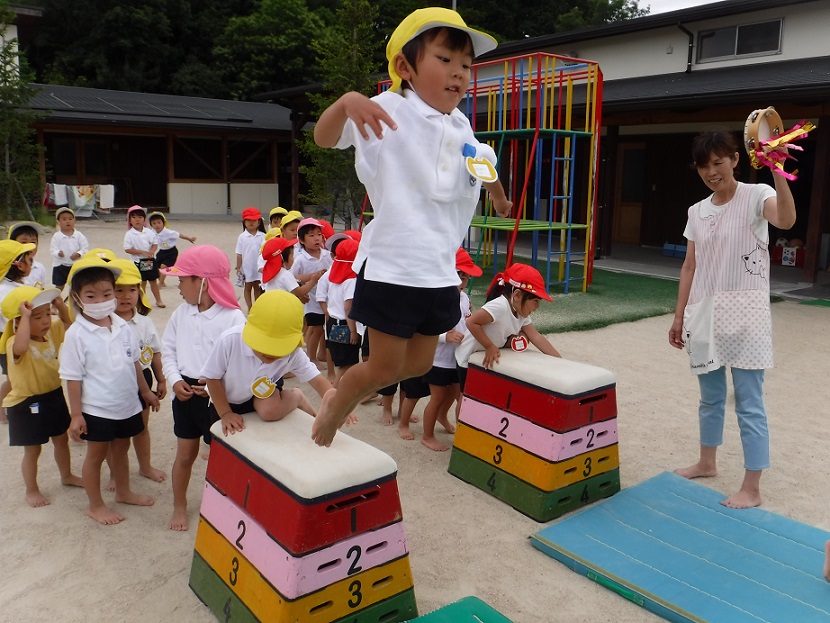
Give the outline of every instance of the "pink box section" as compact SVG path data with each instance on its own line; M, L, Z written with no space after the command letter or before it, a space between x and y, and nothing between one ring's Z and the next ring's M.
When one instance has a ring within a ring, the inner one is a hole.
M592 450L609 446L618 442L616 418L593 423L564 433L559 433L540 426L513 414L463 396L459 420L479 430L504 440L537 456L552 462L560 462Z
M228 498L206 482L201 508L201 515L241 553L285 598L292 600L328 586L358 572L383 565L408 553L405 533L402 521L371 531L364 532L303 556L295 558L267 533L264 528Z

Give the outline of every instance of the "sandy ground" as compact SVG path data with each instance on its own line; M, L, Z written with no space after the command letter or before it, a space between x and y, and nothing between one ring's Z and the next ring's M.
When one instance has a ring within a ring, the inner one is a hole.
M176 621L180 623L212 622L216 619L187 586L206 462L198 459L189 490L191 531L179 534L166 529L173 499L169 482L155 483L138 476L135 458L131 455L134 489L155 496L154 507L117 507L128 519L118 526L102 527L84 516L86 497L82 489L61 487L48 447L40 459L40 485L52 505L34 510L25 504L19 466L23 450L7 446L7 426L0 428L0 555L5 571L0 587L0 621L23 622ZM360 423L347 432L389 453L396 461L416 595L422 614L467 595L478 595L516 623L615 621L621 623L661 620L631 603L576 574L532 548L527 537L543 526L447 473L449 453L433 453L416 442L402 441L394 429L380 425L380 407L373 403L359 408ZM694 461L697 453L696 382L688 372L685 354L668 347L669 317L664 316L592 331L550 336L565 357L612 369L617 378L619 443L622 485L628 488L654 475ZM772 435L773 467L762 480L766 509L830 530L830 507L825 501L830 468L830 456L820 440L830 438L830 420L826 401L830 339L828 309L784 302L773 305L777 366L767 374L766 392ZM705 483L726 494L736 489L742 477L741 451L734 417L730 413L718 476ZM175 453L169 398L151 420L154 464L169 473ZM240 229L237 223L178 221L172 227L232 252ZM122 224L81 223L92 245L121 249ZM163 292L168 306L151 314L160 331L180 299L174 278ZM85 446L71 442L73 467L79 474ZM47 235L39 257L49 267ZM420 415L427 400L421 400L416 411ZM314 405L320 400L307 388Z

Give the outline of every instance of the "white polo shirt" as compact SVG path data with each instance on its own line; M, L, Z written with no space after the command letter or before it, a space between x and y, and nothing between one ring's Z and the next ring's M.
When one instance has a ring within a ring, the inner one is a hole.
M133 317L127 322L129 327L133 330L139 342L140 353L139 360L143 369L147 369L151 367L153 357L155 353L161 353L161 341L154 323L149 316L145 316L136 312Z
M519 333L523 327L532 323L531 317L518 317L513 314L509 300L505 296L500 296L484 304L481 308L486 311L493 318L493 322L483 326L484 333L495 345L501 348L510 336ZM467 369L469 356L474 352L486 350L468 331L455 353L456 364Z
M295 276L287 269L282 267L278 273L270 281L261 284L263 291L276 290L283 290L288 292L292 292L300 286Z
M221 380L229 403L236 404L245 402L254 396L254 388L260 391L271 383L275 383L288 372L293 372L299 381L307 382L319 375L320 372L299 346L287 356L279 358L272 363L266 364L256 357L252 349L243 342L242 335L243 326L236 326L226 331L220 336L201 371L201 376L207 379Z
M327 308L329 316L334 319L343 320L347 319L347 315L345 309L345 302L354 298L356 282L356 278L350 278L339 284L329 282L328 288L328 295Z
M5 277L0 280L0 303L9 292L15 288L19 287L25 283L12 281ZM5 327L7 320L1 313L0 316L0 326Z
M390 115L397 125L395 132L385 127L380 140L371 131L369 140L363 139L353 121L347 121L336 148L355 147L355 166L359 180L366 186L375 216L364 230L354 265L355 273L365 266L365 279L407 286L430 288L458 285L459 281L455 267L455 254L466 234L480 197L481 182L467 172L463 151L466 143L474 148L476 157L484 157L495 166L496 158L492 148L476 140L466 117L457 109L448 115L428 106L411 89L404 89L403 95L388 91L371 98Z
M311 273L330 268L332 264L332 260L330 252L326 249L320 249L320 256L316 258L307 252L302 245L298 243L295 247L294 255L295 257L294 262L291 268L291 272L296 276ZM304 313L323 314L316 297L316 292L317 284L308 293L309 301L304 304Z
M45 289L47 282L48 284L45 266L40 262L34 259L29 275L23 278L22 283L25 285L36 287L42 290Z
M198 379L203 365L212 350L217 339L228 328L245 323L245 317L240 309L232 309L216 304L200 313L197 306L184 303L177 308L170 317L162 337L162 366L164 375L171 389L176 382L183 380L182 375Z
M242 256L242 270L244 274L246 282L261 281L261 268L258 264L258 258L261 258L261 248L265 241L265 234L257 230L255 234L251 234L246 230L241 233L238 238L235 253Z
M89 251L89 244L87 238L80 232L75 230L71 236L67 236L60 231L56 231L53 235L50 244L50 254L53 259L53 267L57 265L70 266L75 262L70 257L77 252L81 257ZM63 251L63 258L58 255L60 251Z
M176 231L165 227L161 232L157 233L159 250L165 250L175 248L181 235Z
M330 273L326 272L317 283L315 297L318 303L328 303L329 290L331 284L329 278Z
M150 251L151 247L159 244L158 236L155 231L145 226L141 232L131 227L125 234L123 245L124 250L131 249L136 249L142 251Z
M125 420L141 412L142 408L139 400L135 364L139 360L140 352L138 339L124 320L114 314L110 315L112 327L102 327L92 323L79 314L67 331L60 352L60 378L66 381L81 381L81 407L83 412L98 417L114 420Z
M443 368L456 369L456 364L455 353L459 345L456 343L447 343L445 333L439 335L433 362L433 366ZM469 333L466 323L471 314L470 300L466 292L462 290L460 293L460 302L461 318L453 330L465 335Z

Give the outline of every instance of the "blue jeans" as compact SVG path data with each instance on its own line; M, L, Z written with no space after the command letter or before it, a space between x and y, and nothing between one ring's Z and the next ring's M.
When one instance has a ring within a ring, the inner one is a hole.
M745 469L752 471L764 470L770 466L769 437L766 413L763 398L764 370L750 370L731 368L736 404L736 413L738 420L743 448ZM723 432L727 392L726 375L726 368L722 367L711 372L698 376L700 387L699 420L700 424L700 445L706 447L715 447L723 444Z

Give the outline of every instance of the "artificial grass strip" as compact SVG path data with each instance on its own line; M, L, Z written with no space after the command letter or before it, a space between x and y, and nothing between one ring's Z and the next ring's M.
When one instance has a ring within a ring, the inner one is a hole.
M802 301L799 304L806 305L825 307L830 307L830 300L824 299L814 299L816 300Z

